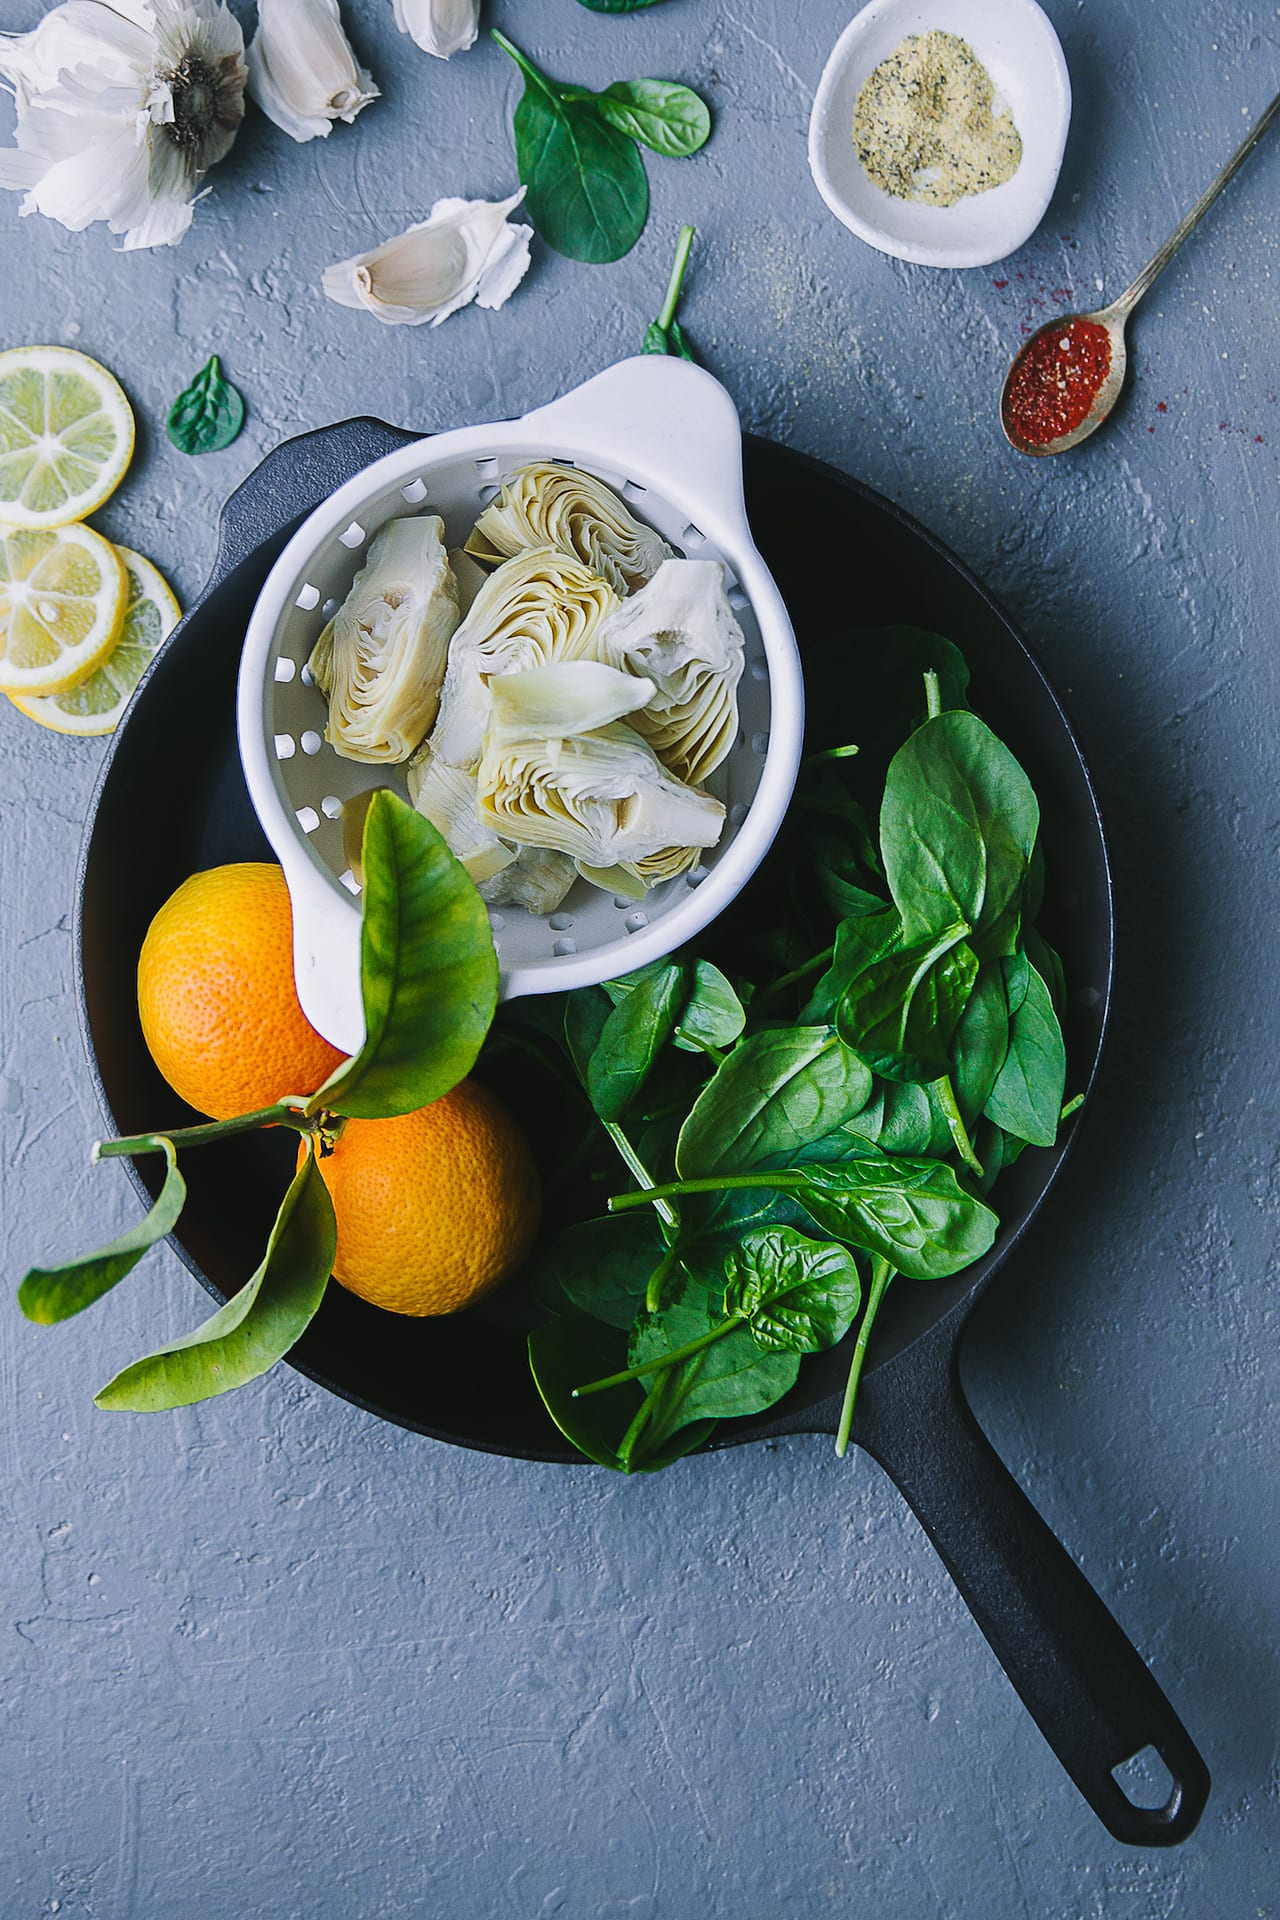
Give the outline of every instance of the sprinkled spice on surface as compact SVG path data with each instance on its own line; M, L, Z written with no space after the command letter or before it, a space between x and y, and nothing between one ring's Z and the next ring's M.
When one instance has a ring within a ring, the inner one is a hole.
M967 42L956 34L935 30L906 37L890 57L875 68L861 89L854 112L853 135L858 158L871 180L892 197L945 207L1003 184L1014 175L1022 159L1022 142L1010 112L994 113L994 87L990 76Z
M1105 327L1079 316L1034 335L1012 366L1001 411L1010 436L1033 446L1045 446L1075 430L1085 419L1111 368L1112 345Z

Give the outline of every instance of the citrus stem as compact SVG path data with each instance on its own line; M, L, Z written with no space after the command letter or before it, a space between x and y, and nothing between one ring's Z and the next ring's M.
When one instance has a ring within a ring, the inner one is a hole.
M305 1103L305 1096L289 1096L273 1105L225 1120L185 1128L173 1129L163 1134L153 1133L96 1141L90 1154L94 1162L107 1157L128 1157L163 1150L166 1140L175 1148L196 1147L260 1127L275 1124L291 1125L304 1132L312 1131L312 1125L301 1117L299 1110Z

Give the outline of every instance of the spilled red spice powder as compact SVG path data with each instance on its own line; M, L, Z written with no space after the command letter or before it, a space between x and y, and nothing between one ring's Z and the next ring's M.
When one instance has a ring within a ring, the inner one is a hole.
M1075 430L1084 421L1110 370L1112 355L1110 338L1104 326L1078 316L1036 333L1013 365L1003 404L1003 417L1011 436L1030 445L1045 446Z

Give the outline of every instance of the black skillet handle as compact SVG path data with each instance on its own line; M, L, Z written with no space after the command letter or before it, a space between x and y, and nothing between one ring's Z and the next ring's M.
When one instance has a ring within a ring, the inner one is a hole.
M318 507L341 486L374 461L424 436L363 416L299 435L276 446L227 499L220 518L218 548L205 594L211 591L257 548Z
M1133 1846L1171 1846L1189 1837L1205 1808L1210 1782L1208 1769L1178 1717L1134 1647L987 1441L964 1397L958 1370L958 1342L945 1325L866 1377L860 1393L855 1437L892 1478L921 1522L1005 1672L1069 1776L1113 1836ZM1149 1747L1156 1750L1173 1779L1165 1805L1151 1810L1132 1804L1111 1771Z

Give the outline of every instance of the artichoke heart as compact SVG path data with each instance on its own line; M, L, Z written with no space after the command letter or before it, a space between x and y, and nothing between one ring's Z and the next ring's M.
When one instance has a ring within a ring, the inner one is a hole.
M656 692L653 682L594 661L572 661L495 676L489 681L492 710L489 737L494 740L518 740L538 736L550 739L595 730L636 713Z
M593 636L601 621L621 603L608 583L578 562L551 547L528 550L498 567L483 585L453 638L431 745L434 753L452 764L474 770L480 759L491 707L489 684L491 677L591 657Z
M717 800L670 778L649 746L625 722L617 722L594 731L558 738L532 736L522 740L490 735L479 769L479 819L496 833L523 846L547 846L570 856L581 870L626 867L640 873L640 863L676 849L697 851L719 841L725 812Z
M537 461L509 475L500 493L481 513L466 544L466 551L489 565L527 549L548 546L579 560L624 595L647 582L672 551L656 532L637 521L611 488L581 468Z
M439 759L425 745L414 757L407 770L408 795L416 810L433 824L473 881L481 885L515 862L517 853L477 819L477 776Z
M494 878L480 884L479 890L483 899L492 906L519 906L536 915L553 913L562 903L577 878L574 863L565 855L552 849L533 846L521 847L513 861Z
M435 722L452 638L460 620L457 589L442 538L443 524L438 515L391 520L379 530L344 602L318 639L308 665L329 707L325 737L341 757L364 762L404 762L414 751Z
M720 562L670 558L643 589L617 609L598 631L596 649L599 659L652 681L656 694L629 722L644 736L669 772L691 785L700 785L731 751L738 732L737 689L744 667L744 638L724 589L724 569Z

